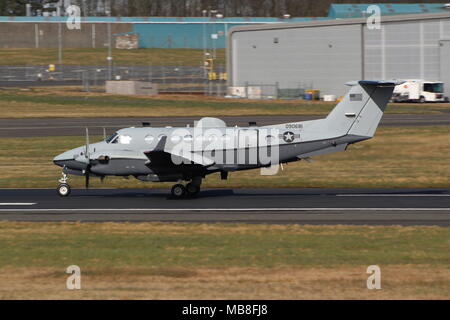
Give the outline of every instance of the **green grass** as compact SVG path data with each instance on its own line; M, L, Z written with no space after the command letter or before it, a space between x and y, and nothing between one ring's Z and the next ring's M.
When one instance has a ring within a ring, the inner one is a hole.
M163 49L155 48L153 49L142 49L128 50L112 49L112 55L114 64L119 65L147 65L157 66L162 65L185 66L201 66L203 63L203 49ZM58 63L58 49L42 48L2 48L0 51L0 57L1 65L45 65ZM63 59L62 61L64 65L107 65L106 58L108 54L107 48L92 49L86 48L65 48L63 51ZM225 49L219 49L215 51L217 56L216 65L225 65Z
M292 114L327 114L334 107L335 103L297 101L267 100L256 101L252 100L241 100L199 96L169 96L165 95L151 96L127 96L111 95L103 93L86 93L75 87L53 88L44 87L27 90L12 89L0 90L1 118L42 117L103 117L126 116L172 116L176 114L195 116L251 115ZM440 113L448 111L450 107L446 104L389 104L386 113Z
M145 223L141 224L53 223L9 223L1 222L0 227L0 267L58 267L62 269L73 263L92 268L113 266L117 268L129 266L138 267L150 266L155 267L260 267L268 268L277 267L313 266L324 267L379 264L384 265L425 265L450 267L450 257L447 252L450 245L450 228L430 227L358 227L354 226L322 227L292 225L288 226L241 225L155 224Z
M449 159L450 149L450 129L447 125L433 127L421 126L419 127L380 127L374 139L350 146L347 151L316 157L313 163L301 161L285 165L284 170L273 176L261 176L259 170L251 170L231 173L227 181L221 181L218 174L208 175L203 187L223 187L227 188L240 187L389 187L449 188L450 184L450 163ZM85 143L85 137L48 137L2 138L0 142L0 187L20 188L27 187L56 187L62 169L52 163L52 158L56 155ZM131 187L150 188L169 187L172 183L151 183L138 181L132 177L128 180L117 177L108 177L102 185L98 179L92 179L92 187ZM83 187L83 177L71 176L69 182L74 187ZM91 137L92 143L100 137Z

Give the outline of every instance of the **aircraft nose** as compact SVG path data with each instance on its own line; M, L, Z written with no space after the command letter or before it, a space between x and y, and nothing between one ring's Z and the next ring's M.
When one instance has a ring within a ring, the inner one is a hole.
M54 164L59 166L62 167L66 167L76 169L83 169L85 166L85 164L75 160L76 156L80 154L83 150L83 149L84 148L80 147L62 153L54 157L53 160Z
M53 162L57 165L63 167L66 161L73 160L73 151L67 151L58 155L53 158Z

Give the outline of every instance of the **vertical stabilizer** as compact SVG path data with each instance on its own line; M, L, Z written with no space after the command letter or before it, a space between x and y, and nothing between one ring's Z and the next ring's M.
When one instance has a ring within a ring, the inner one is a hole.
M394 87L401 82L395 81L371 81L363 80L356 83L349 83L352 87L344 98L331 112L327 117L325 122L328 130L339 135L351 134L360 136L371 137L374 135L387 104L392 95Z

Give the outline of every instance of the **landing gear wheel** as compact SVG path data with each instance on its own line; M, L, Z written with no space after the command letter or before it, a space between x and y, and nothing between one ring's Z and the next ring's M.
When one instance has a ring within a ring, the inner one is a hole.
M171 192L172 196L178 199L182 198L186 193L186 188L181 184L177 184L172 187Z
M191 183L188 183L186 186L186 190L189 196L193 196L197 195L200 191L200 187Z
M71 191L70 185L63 183L59 185L57 189L58 194L62 197L65 197L69 195Z

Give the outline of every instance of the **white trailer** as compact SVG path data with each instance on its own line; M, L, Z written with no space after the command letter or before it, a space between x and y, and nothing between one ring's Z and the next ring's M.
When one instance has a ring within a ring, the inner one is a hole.
M400 102L404 101L413 102L418 102L422 103L427 102L443 102L448 100L448 98L444 97L444 83L437 81L411 80L406 80L405 82L395 87L392 97L392 102Z

